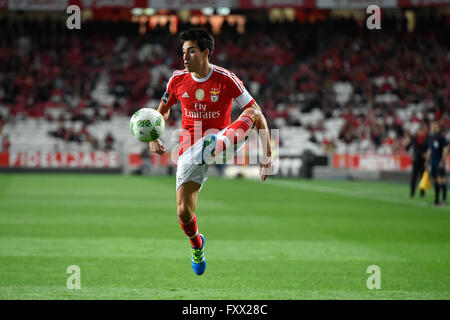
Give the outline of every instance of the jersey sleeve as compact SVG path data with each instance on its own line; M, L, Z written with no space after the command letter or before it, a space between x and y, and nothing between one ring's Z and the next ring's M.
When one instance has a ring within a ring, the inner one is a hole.
M161 99L161 102L170 107L177 103L177 100L175 92L175 78L173 74L172 76L168 81L166 87L166 89Z
M254 103L255 101L248 91L246 89L241 80L233 73L232 72L228 78L231 96L241 109L244 109L248 107Z

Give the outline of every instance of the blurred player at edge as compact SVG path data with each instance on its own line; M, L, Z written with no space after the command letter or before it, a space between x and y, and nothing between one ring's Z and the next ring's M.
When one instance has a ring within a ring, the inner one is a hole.
M442 190L442 205L446 205L447 189L447 179L446 174L445 163L448 152L447 141L440 131L438 123L435 121L431 123L430 131L431 132L429 140L429 148L426 154L427 168L429 164L431 167L430 171L434 186L435 190L435 199L434 204L440 206L439 195Z
M174 71L166 86L166 91L157 110L161 113L166 122L170 114L170 108L180 100L182 115L182 128L189 131L190 135L188 139L180 136L179 160L177 166L177 181L176 191L178 219L182 229L191 241L191 262L194 272L200 276L206 269L205 248L205 237L198 232L197 221L195 211L198 194L207 178L208 164L194 163L187 152L199 139L194 136L194 129L201 124L202 134L209 129L223 130L221 135L208 135L204 137L200 137L203 141L202 160L205 147L213 145L214 150L210 153L216 155L242 140L243 136L233 138L233 132L244 132L247 136L252 126L259 131L263 129L267 143L263 144L263 158L260 162L260 175L263 182L272 167L272 159L270 141L270 136L266 120L259 106L245 88L241 80L233 73L209 62L214 48L214 39L210 33L202 29L191 29L181 33L179 37L182 46L183 58L185 69ZM160 139L149 143L152 152L163 155L166 150ZM243 111L238 119L231 124L231 113L233 99Z

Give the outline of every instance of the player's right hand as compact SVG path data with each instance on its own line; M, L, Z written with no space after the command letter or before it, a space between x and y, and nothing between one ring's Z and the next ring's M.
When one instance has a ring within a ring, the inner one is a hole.
M156 153L162 156L166 151L164 146L160 139L157 139L157 140L150 142L149 141L149 145L151 152Z

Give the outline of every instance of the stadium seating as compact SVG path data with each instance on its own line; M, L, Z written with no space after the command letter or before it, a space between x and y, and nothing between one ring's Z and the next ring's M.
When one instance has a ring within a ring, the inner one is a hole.
M248 20L245 34L238 35L232 27L224 28L216 38L216 47L213 62L233 70L244 82L267 116L271 128L282 128L280 152L287 155L301 154L307 148L320 155L329 152L372 152L385 153L404 152L404 138L416 131L420 123L438 118L446 129L450 124L449 110L450 90L450 65L448 40L437 23L425 28L427 21L419 22L416 32L407 32L405 27L380 34L371 33L361 28L351 19L340 18L312 24L295 22L258 26L256 21ZM129 116L136 110L146 105L156 107L172 70L180 67L181 63L176 37L163 27L140 36L133 24L122 23L88 22L87 32L75 34L55 26L46 30L54 34L46 40L40 39L45 22L30 21L17 28L16 22L3 19L0 23L8 36L1 40L0 64L3 74L0 78L0 116L3 136L9 135L11 150L77 151L104 149L107 135L111 133L113 149L134 153L142 148L142 144L132 138L128 131ZM169 140L180 120L179 110L174 109L164 137ZM62 128L66 130L65 136L57 137L51 133ZM322 37L319 46L313 39L318 32ZM234 117L240 111L234 107Z

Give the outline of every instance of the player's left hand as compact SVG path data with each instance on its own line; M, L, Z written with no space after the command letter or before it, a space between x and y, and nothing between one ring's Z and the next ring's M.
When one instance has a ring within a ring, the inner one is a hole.
M261 159L260 166L260 176L262 181L266 181L265 180L268 175L272 175L273 163L273 159L270 155L270 157L266 157L265 159Z

